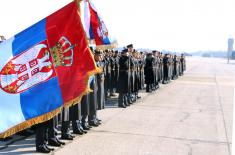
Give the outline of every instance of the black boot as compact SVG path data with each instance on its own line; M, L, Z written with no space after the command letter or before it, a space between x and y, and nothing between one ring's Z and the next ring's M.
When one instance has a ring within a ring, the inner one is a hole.
M70 135L72 134L67 133L66 134L62 134L61 137L61 139L68 140L73 140L74 136Z
M84 132L80 129L77 121L72 121L72 123L73 133L76 134L82 135L83 133Z
M88 123L82 123L82 128L85 130L90 130L91 127L88 125L86 124Z
M52 151L48 149L45 144L41 145L36 147L36 151L42 153L50 153Z
M61 142L60 144L56 139L57 138L52 138L48 140L48 145L52 146L59 147L61 146Z

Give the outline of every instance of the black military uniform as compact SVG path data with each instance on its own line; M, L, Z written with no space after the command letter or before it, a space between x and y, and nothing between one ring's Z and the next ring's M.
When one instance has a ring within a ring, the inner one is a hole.
M153 65L154 71L153 69L154 77L154 82L153 86L152 86L155 91L159 86L158 85L158 70L157 66L158 62L156 55L157 51L152 51L153 55Z
M127 56L128 50L126 49L125 48L122 52L122 54L119 60L119 75L118 79L117 92L119 93L118 100L118 106L121 107L125 108L129 105L128 102L128 95L130 88L130 84L129 73L130 63L128 55Z
M105 68L104 66L105 72L105 79L104 83L105 87L105 93L106 101L109 96L110 96L111 92L111 63L110 59L111 59L109 54L107 50L106 49L105 64Z
M47 146L46 141L46 133L48 122L42 122L44 123L37 124L36 127L36 137L35 135L36 150L37 152L48 153L51 151Z
M178 62L177 57L178 56L174 55L173 62L174 66L173 64L173 79L179 78L178 77L178 69L177 65L178 67Z
M145 61L144 71L145 75L146 91L146 92L150 92L154 89L152 87L154 83L154 67L153 69L154 65L154 58L152 57L152 53L148 53Z
M139 87L141 90L144 89L144 82L145 84L144 79L144 64L143 53L139 53L141 54L141 58L139 60L139 65L140 73L139 71L140 77L140 83Z
M114 75L115 73L114 80L114 85L115 91L117 89L117 85L119 73L119 60L118 51L115 51L114 60Z
M69 108L67 107L63 107L62 112L62 118L61 133L61 139L69 140L73 140L74 136L70 133L70 123L69 112Z
M81 103L81 113L82 119L81 117L82 128L85 130L89 130L91 128L88 124L86 120L89 114L89 111L90 107L89 109L90 100L89 93L85 94L82 98Z
M110 68L111 72L110 76L111 74L110 79L111 77L110 82L110 96L115 96L114 91L115 93L116 84L116 80L115 76L116 78L115 72L116 74L115 69L115 59L113 55L114 54L113 52L110 58Z
M165 84L168 82L169 76L168 78L169 72L168 64L169 65L167 54L165 54L163 58L163 82L161 83Z
M47 144L47 131L51 120L47 121L46 121L42 123L37 124L36 127L36 137L35 135L36 150L37 152L46 153L48 153L54 150L53 148L49 148Z
M184 67L183 61L184 62L182 55L181 55L179 63L180 73L179 75L182 76L183 75Z
M163 64L163 57L162 53L160 53L159 60L160 74L161 75L160 78L160 82L163 82L164 77Z
M130 55L129 56L129 66L130 64L129 69L129 86L130 84L129 88L128 97L127 96L128 100L128 103L131 104L136 101L136 99L134 93L134 89L135 77L134 73L135 69L135 65L134 60L132 56L133 49L133 45L131 44L126 46L128 47L127 48Z
M107 66L108 68L107 61L105 53L104 54L104 59L102 61L103 66L102 66L104 77L104 87L105 97L105 101L107 101L108 95L108 82L107 77L108 79L107 72L107 68L106 70Z
M186 61L184 55L185 54L181 54L181 58L180 59L182 67L182 75L183 73L186 69Z
M58 147L62 145L65 145L65 143L59 140L56 136L58 133L57 128L56 130L56 125L58 120L56 119L58 119L58 115L54 117L52 118L54 119L49 120L48 123L48 138L47 136L48 143L49 145Z
M79 104L72 105L69 109L69 111L70 117L69 115L71 122L72 120L72 125L73 133L76 134L83 135L81 134L88 133L82 128L81 119L81 103L77 103Z

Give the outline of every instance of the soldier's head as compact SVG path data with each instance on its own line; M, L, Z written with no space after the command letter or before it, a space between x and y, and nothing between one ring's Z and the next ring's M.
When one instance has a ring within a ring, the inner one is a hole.
M114 56L117 57L119 53L118 54L118 50L117 49L114 53Z
M108 57L108 50L106 50L108 49L104 50L104 56L107 57Z
M110 56L114 56L114 51L112 50L110 50L109 54L110 52Z
M147 53L146 57L147 55L147 58L150 58L154 55L151 53Z
M116 51L113 50L113 57L117 56L116 55Z
M123 49L121 53L123 57L124 56L128 56L128 49Z
M103 55L102 51L95 50L94 54L94 58L96 62L102 61Z
M154 50L152 52L153 56L156 56L157 52L158 51Z
M128 52L133 52L133 44L128 44L130 45L127 45Z

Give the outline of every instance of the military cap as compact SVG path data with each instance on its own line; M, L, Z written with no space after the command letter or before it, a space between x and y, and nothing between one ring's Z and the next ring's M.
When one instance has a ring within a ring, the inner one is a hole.
M103 54L102 51L97 50L96 49L94 53L97 55L99 55Z
M128 48L127 50L126 48L122 50L122 53L127 53L128 52Z
M156 53L158 51L154 50L153 49L152 53Z
M127 44L127 48L133 48L133 44L129 44L128 46Z

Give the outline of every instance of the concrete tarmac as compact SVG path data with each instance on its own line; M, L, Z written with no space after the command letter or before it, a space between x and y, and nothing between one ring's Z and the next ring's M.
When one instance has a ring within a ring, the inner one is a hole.
M125 109L112 107L99 111L97 116L104 121L99 127L93 128L86 135L78 136L74 140L69 142L63 147L55 150L52 154L61 155L157 155L231 155L232 135L232 126L233 106L234 90L235 60L228 65L226 59L219 59L192 57L187 58L187 70L184 75L166 85L161 85L157 91L148 94L144 92L140 93L142 97L138 102ZM35 154L33 135L25 140L20 140L1 150L0 154Z

